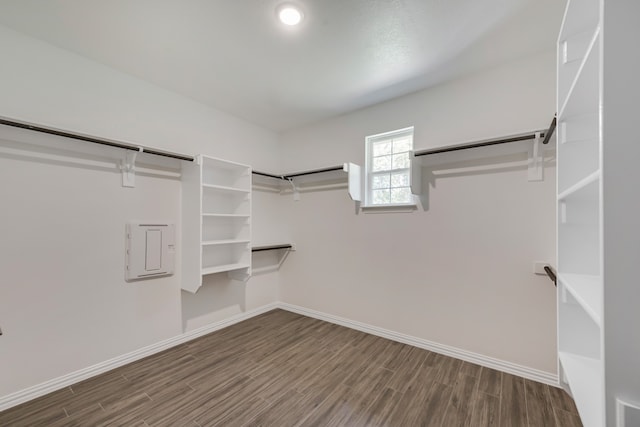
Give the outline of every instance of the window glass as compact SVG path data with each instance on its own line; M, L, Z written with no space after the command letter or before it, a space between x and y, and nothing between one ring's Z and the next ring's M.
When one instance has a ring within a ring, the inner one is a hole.
M366 185L367 189L365 199L367 205L393 205L414 203L410 187L410 176L411 160L410 153L413 148L413 128L408 128L379 135L374 135L366 138L367 149L366 176Z
M384 155L388 155L392 153L392 143L389 141L382 141L373 144L373 156L376 157Z
M409 155L408 151L404 153L400 154L394 154L392 157L392 165L391 169L395 169L408 168L410 163Z
M373 166L372 171L375 172L390 170L391 168L392 160L392 156L383 156L379 157L374 157L373 160Z
M391 176L390 185L387 186L390 187L395 188L400 187L408 187L409 185L409 179L408 174L404 173L396 173L392 175Z
M390 188L390 183L391 179L390 175L386 174L384 175L377 175L373 176L372 185L372 189Z

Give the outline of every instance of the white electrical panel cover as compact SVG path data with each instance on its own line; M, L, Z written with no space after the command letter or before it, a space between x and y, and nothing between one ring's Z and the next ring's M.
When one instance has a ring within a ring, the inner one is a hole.
M154 222L146 223L127 223L126 228L126 252L125 281L131 281L169 275L173 274L175 261L175 225L170 223Z

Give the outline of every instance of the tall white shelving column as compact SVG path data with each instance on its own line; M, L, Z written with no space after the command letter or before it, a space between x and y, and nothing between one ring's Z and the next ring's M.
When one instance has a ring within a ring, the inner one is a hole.
M202 277L206 275L226 272L232 279L245 280L251 275L251 170L249 166L201 155L197 160L197 164L185 168L183 172L183 278L182 289L195 293L202 283Z
M558 201L558 342L560 369L568 383L585 426L604 426L603 282L602 278L601 205L601 110L601 25L599 0L569 0L559 39L558 58L558 175L557 183Z
M639 144L630 124L637 122L637 72L640 66L636 44L640 39L636 20L628 17L640 14L639 3L619 0L569 0L558 42L558 177L557 182L558 224L558 343L561 379L573 395L584 426L624 426L624 422L616 419L616 403L618 399L637 404L640 400L640 358L639 311L634 306L640 298L640 289L637 285L637 264L640 260L640 249L638 228L639 192L625 189L629 185L635 186L640 178L637 163L640 153ZM625 156L635 156L635 163ZM606 20L617 15L617 21ZM622 259L635 258L631 263ZM626 366L615 360L627 361Z

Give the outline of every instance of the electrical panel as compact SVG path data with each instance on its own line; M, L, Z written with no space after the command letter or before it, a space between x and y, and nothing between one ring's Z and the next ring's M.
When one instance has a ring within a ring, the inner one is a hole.
M126 228L126 251L125 278L127 282L164 276L173 274L175 261L175 224L156 222L146 223L127 223Z

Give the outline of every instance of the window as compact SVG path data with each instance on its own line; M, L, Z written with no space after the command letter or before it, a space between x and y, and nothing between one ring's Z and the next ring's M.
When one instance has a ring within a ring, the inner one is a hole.
M387 206L413 204L414 200L410 188L411 165L410 153L413 148L413 127L403 129L382 134L367 136L366 141L366 187L365 205L370 206Z

